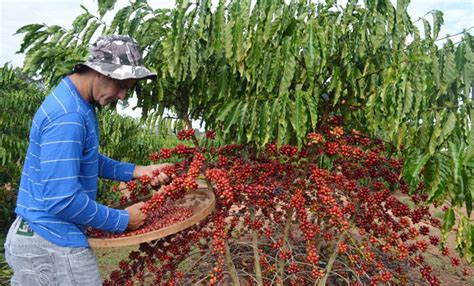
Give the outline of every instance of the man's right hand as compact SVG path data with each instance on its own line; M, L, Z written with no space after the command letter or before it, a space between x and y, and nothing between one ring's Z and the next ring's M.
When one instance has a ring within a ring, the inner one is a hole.
M143 213L140 209L144 204L144 202L140 202L140 203L135 204L126 208L125 210L127 211L129 215L129 219L128 228L130 230L134 230L140 227L144 222L147 217L147 215Z

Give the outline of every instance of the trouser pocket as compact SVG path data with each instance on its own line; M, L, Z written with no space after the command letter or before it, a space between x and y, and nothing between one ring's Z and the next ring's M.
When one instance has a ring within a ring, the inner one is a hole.
M55 274L54 260L51 253L38 254L26 253L21 255L12 253L7 249L5 250L9 252L7 255L8 257L8 262L13 269L14 273L12 280L12 285L50 285L57 285Z

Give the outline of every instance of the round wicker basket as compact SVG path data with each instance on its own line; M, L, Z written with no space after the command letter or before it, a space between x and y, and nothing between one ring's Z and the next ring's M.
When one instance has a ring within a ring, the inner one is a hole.
M175 224L164 228L133 236L114 238L89 238L88 241L91 248L108 248L134 245L159 239L181 231L196 224L205 218L214 210L215 204L215 197L213 192L206 189L198 189L198 190L187 193L184 197L174 202L174 205L178 207L185 207L191 209L193 213L192 216Z

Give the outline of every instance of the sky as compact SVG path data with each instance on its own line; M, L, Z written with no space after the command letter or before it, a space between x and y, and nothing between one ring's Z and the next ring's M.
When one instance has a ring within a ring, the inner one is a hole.
M21 66L24 58L23 54L16 54L20 47L23 35L13 35L19 28L25 25L35 23L44 23L48 25L59 25L65 28L70 29L73 19L84 12L80 6L82 4L91 12L96 11L97 4L97 0L9 0L0 0L0 66L3 66L6 62L10 62L14 66ZM461 32L462 30L471 28L470 33L474 35L474 0L412 0L408 7L408 11L413 21L423 16L428 12L435 9L444 12L444 24L439 34L439 38L446 36L448 34L452 35ZM170 8L174 7L174 0L147 0L151 7L155 8ZM128 0L118 0L115 6L116 10L128 4ZM106 16L105 21L109 20L115 13L110 11ZM460 41L461 35L453 38L454 42ZM346 1L338 0L338 4L343 5ZM136 111L132 116L137 116L140 111ZM426 19L431 20L431 15ZM421 20L416 23L421 25ZM214 4L219 0L213 0ZM129 103L133 107L133 101Z

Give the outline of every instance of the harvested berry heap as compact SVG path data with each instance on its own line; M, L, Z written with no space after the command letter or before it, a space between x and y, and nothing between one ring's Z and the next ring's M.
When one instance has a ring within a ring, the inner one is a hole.
M89 237L94 238L113 238L128 237L142 234L161 229L185 220L186 219L192 216L193 213L191 209L184 207L179 207L174 205L173 202L168 202L159 208L154 212L147 217L143 226L138 229L133 231L120 234L108 233L100 230L94 229L87 230Z

